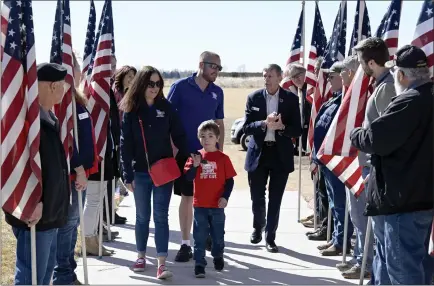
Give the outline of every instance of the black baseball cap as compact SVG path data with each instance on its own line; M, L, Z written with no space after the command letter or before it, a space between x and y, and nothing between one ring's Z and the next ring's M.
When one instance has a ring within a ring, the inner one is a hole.
M53 82L64 80L67 74L67 69L61 65L60 64L52 63L42 63L37 66L37 73L38 81Z
M427 58L425 52L417 46L409 45L405 45L396 52L394 59L389 61L385 63L385 68L391 68L395 66L405 68L422 68L428 66Z

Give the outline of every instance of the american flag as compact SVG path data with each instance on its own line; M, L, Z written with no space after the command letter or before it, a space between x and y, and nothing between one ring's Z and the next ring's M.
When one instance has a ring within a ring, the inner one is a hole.
M294 62L299 62L301 57L302 57L302 53L304 49L304 47L302 47L302 35L303 29L304 1L303 1L301 13L299 18L298 25L296 31L291 48L290 55L286 63L286 65L288 65Z
M416 30L414 35L414 39L411 44L420 47L425 53L428 59L428 65L430 69L431 77L434 77L434 53L433 49L434 43L434 4L433 0L425 0L417 23Z
M325 139L319 151L320 155L320 159L349 189L357 198L363 192L364 188L362 173L362 169L359 163L357 156L358 151L352 146L349 138L349 134L354 128L362 125L364 119L367 100L372 90L372 79L364 74L363 68L360 66L350 86L343 99L340 107L334 119ZM396 13L389 8L380 26L382 33L376 35L385 40L390 52L391 48L396 50L397 46L388 46L398 42L397 40L387 42L386 39L390 34L387 29L383 30L384 23L391 22L392 17L396 22L401 18L395 18ZM369 31L368 24L368 20L364 18L362 25L365 27L366 35L360 35L366 37ZM398 26L399 28L399 23L390 27L392 28ZM399 30L393 32L398 36ZM385 18L388 14L390 18ZM393 7L393 0L391 5Z
M376 36L383 39L386 43L388 47L389 51L390 59L393 59L395 53L396 53L398 47L398 43L400 20L401 10L402 4L402 0L392 0L376 32Z
M40 200L42 193L41 169L39 149L40 133L40 108L38 100L38 90L32 8L32 1L4 1L1 14L2 28L7 27L2 32L5 40L2 44L3 51L2 55L1 100L1 179L2 207L5 211L22 220L28 220Z
M299 19L298 24L291 49L290 55L286 63L286 67L292 63L298 62L302 63L302 58L304 57L303 52L304 54L304 47L302 47L303 25L303 19L305 3L303 0L302 5L302 10ZM288 90L297 95L298 93L297 88L289 77L284 77L281 83L281 88Z
M98 31L96 37L88 70L88 75L90 75L89 95L88 108L91 114L92 119L94 123L97 151L101 159L105 158L105 154L107 139L107 132L110 103L110 88L111 66L111 60L114 55L113 38L113 26L112 5L111 0L106 0L103 9L100 20Z
M353 51L352 52L353 47L357 45L358 42L372 36L371 35L371 31L368 13L365 0L358 0L357 3L355 16L353 32L351 37L350 46L348 53L348 55L352 55Z
M71 34L71 24L69 0L58 0L57 5L54 25L53 30L52 43L50 55L50 61L61 65L67 69L67 75L65 78L65 93L60 104L56 104L54 107L54 111L59 120L60 126L60 134L68 161L72 154L73 138L73 123L72 100L72 88L74 84L73 73L72 43Z
M90 79L90 75L87 74L89 64L91 60L92 52L95 40L96 18L96 14L94 2L93 0L90 0L90 9L87 30L85 44L83 56L82 73L80 81L80 88L85 92L83 93L88 94L88 86Z
M347 12L346 1L341 1L338 13L335 20L332 35L327 45L325 52L324 60L321 66L321 69L326 69L331 67L334 62L343 60L344 58L346 41L346 24ZM313 101L309 126L307 144L307 151L309 152L312 150L314 125L317 114L322 104L328 100L331 96L330 84L326 80L326 76L321 70L318 75L318 79L316 85L313 96Z
M311 42L311 46L309 54L309 58L307 64L307 68L306 77L305 81L307 85L307 95L306 99L312 104L314 91L317 83L317 79L315 75L314 70L315 63L318 57L323 57L325 49L327 45L327 39L325 33L324 27L322 21L320 11L318 6L318 2L316 0L315 5L315 14L313 30Z

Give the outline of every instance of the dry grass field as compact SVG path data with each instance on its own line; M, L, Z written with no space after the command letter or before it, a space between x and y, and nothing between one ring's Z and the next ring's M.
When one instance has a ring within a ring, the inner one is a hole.
M225 95L225 140L224 151L231 159L238 174L235 179L235 188L238 190L248 190L247 174L244 170L245 151L242 151L241 146L232 144L230 140L230 131L233 121L238 118L244 116L244 111L247 95L257 89L262 87L263 82L261 78L251 78L247 79L237 78L219 78L216 83L223 87ZM15 239L9 226L4 222L2 213L1 221L2 237L2 245L1 249L2 255L2 260L0 279L0 285L11 285L13 281L15 258ZM307 158L303 156L302 163L302 194L306 200L310 200L313 193L312 182L309 174L307 170L308 166ZM296 170L290 175L286 189L288 191L298 191L298 157L294 157ZM169 80L165 82L165 93L166 95L172 81Z

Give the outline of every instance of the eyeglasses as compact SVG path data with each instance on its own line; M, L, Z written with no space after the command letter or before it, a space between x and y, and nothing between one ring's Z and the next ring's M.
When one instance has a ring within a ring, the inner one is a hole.
M162 88L163 84L161 80L160 82L160 80L155 82L150 80L148 84L148 87L153 88L155 87Z
M217 70L221 71L222 70L222 66L219 65L214 63L208 62L202 62L207 65L211 68L215 70L219 69Z

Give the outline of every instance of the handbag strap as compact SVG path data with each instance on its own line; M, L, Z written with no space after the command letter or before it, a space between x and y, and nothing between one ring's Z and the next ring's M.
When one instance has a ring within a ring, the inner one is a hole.
M145 155L148 167L148 171L150 171L150 168L148 156L147 146L144 133L143 123L140 117L137 118L139 118L139 122L141 129L141 133L144 144Z

